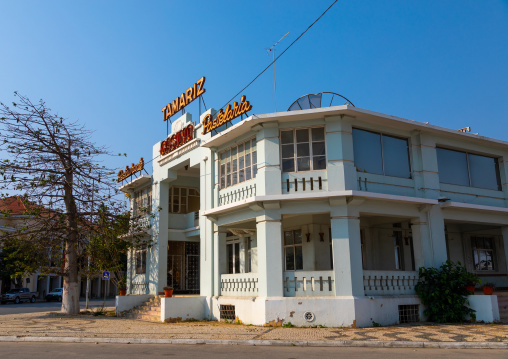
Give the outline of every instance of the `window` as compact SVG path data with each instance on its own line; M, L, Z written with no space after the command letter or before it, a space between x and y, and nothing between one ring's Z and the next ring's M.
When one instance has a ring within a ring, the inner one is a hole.
M256 177L257 171L257 159L256 140L252 139L219 153L220 167L220 187L224 188L238 184Z
M135 255L135 266L136 274L145 274L146 272L146 255L147 251L146 246L144 246L137 249L136 248Z
M318 127L316 128L307 128L282 131L280 140L281 145L282 172L295 172L326 169L326 161L325 136L324 127Z
M152 195L152 190L150 186L145 188L134 192L133 201L134 199L133 214L134 217L142 215L146 213L151 213Z
M227 244L227 248L228 268L228 273L231 274L240 273L240 244L238 240L237 240Z
M197 189L185 187L172 187L170 191L169 201L170 205L170 213L179 213L184 214L199 211L200 205L199 200L200 202L199 192Z
M249 237L248 237L246 242L247 242L246 261L246 273L251 273L253 269L252 262L253 258L252 251L253 253L252 239Z
M292 230L290 231L284 231L284 240L285 262L285 270L303 270L303 261L302 238L302 230Z
M353 142L354 160L357 171L396 177L407 178L411 178L408 141L404 139L378 133L357 129L353 129Z
M494 238L490 237L471 237L472 245L473 257L474 265L474 269L478 271L491 271L495 270L494 255Z
M498 161L496 158L489 157L458 151L441 148L436 147L440 182L444 183L460 185L481 188L496 190L501 190Z

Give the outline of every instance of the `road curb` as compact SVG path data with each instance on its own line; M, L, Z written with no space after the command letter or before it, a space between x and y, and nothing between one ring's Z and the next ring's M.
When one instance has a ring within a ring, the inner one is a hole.
M383 348L431 348L454 349L508 349L508 343L504 342L421 342L399 341L358 341L354 340L320 341L296 341L274 340L226 340L204 339L154 339L132 338L101 338L79 337L46 337L24 336L0 336L0 342L48 342L71 343L92 343L137 344L169 344L192 345L204 344L213 345L236 345L259 346L299 346L322 347L360 347Z

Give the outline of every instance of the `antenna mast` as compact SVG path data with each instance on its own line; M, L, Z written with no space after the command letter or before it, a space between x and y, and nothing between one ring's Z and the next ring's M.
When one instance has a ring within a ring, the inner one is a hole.
M273 53L273 61L274 79L274 94L275 108L275 112L277 112L276 99L276 85L275 66L275 48L278 43L290 33L288 32L280 39L269 49L267 49L267 56L271 50Z

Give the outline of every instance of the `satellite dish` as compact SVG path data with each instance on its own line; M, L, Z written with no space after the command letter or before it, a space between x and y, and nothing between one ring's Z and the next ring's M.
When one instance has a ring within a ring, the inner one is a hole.
M316 94L308 94L301 97L295 101L293 103L288 109L288 111L303 110L311 109L316 108L336 106L345 105L350 105L355 107L353 103L343 96L339 94L331 92L323 92Z

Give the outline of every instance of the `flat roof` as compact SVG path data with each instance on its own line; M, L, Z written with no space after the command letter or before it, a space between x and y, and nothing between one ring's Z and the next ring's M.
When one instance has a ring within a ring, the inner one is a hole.
M348 105L328 107L321 108L291 111L253 115L201 143L201 146L209 148L216 147L229 143L238 137L248 133L255 125L270 121L285 122L318 119L326 116L343 115L348 115L362 121L375 123L381 125L407 130L423 130L445 136L462 140L467 140L499 147L508 147L508 142L483 136L477 135L430 124L384 114Z
M150 175L142 175L125 184L119 187L118 190L119 190L123 192L127 192L132 189L137 188L146 184L152 181L152 176Z

